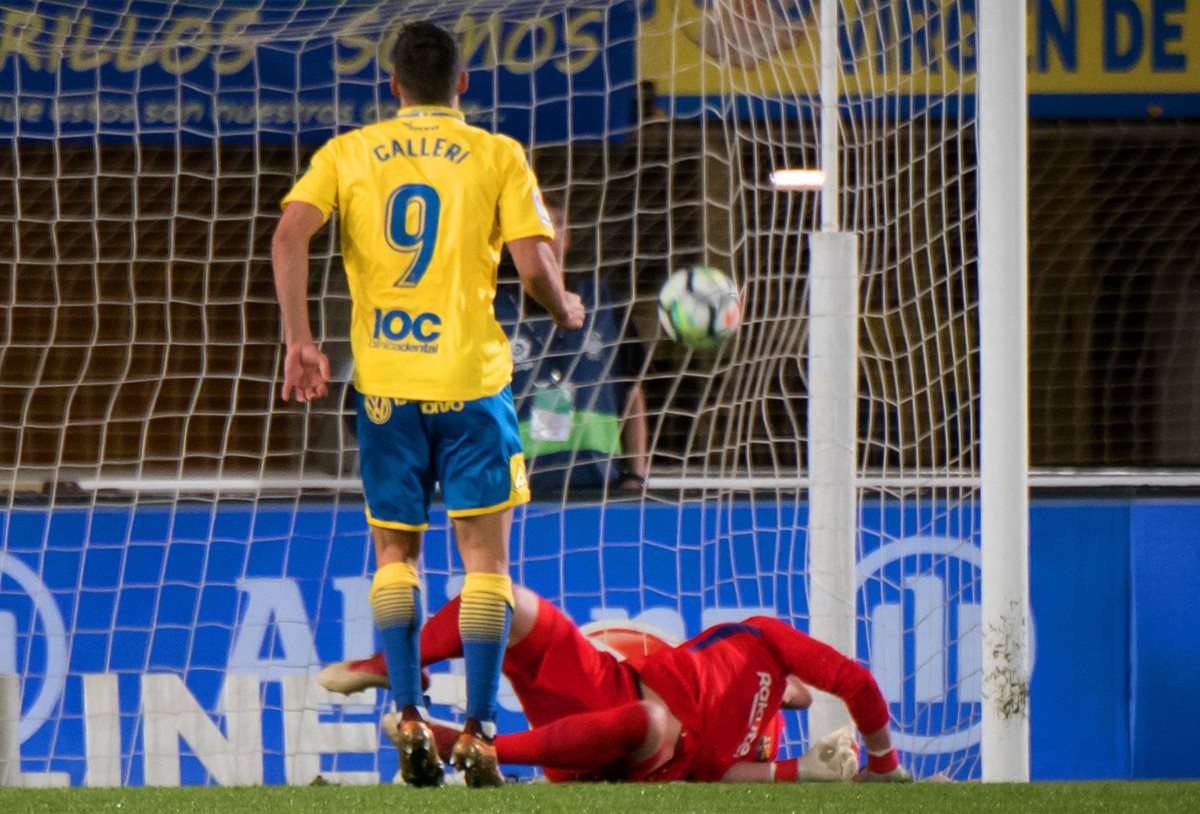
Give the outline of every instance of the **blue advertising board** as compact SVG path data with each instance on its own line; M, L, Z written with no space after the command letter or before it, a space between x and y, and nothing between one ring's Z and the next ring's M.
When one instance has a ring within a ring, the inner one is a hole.
M386 696L375 691L344 698L319 691L312 676L321 664L368 655L377 647L367 596L371 569L367 526L358 502L229 502L120 503L73 507L15 506L0 516L0 672L22 675L19 733L22 783L46 785L308 783L318 774L339 782L387 782L396 774L396 754L377 731ZM1199 712L1186 689L1200 664L1200 645L1188 621L1200 599L1192 577L1200 564L1199 505L1114 500L1038 501L1031 514L1031 567L1036 660L1031 691L1033 774L1035 780L1185 776L1195 771L1175 754L1184 728ZM622 636L674 643L718 622L769 612L805 627L805 505L748 500L734 503L532 505L524 509L514 533L514 577L559 604L599 645L621 651ZM864 504L859 583L859 658L869 665L892 709L896 742L921 775L947 770L959 778L978 777L981 653L968 634L981 620L977 510L892 503ZM438 515L426 542L424 601L433 611L460 588L444 516ZM460 662L438 665L429 691L435 716L454 719L463 694ZM513 696L502 693L500 728L512 732L526 725ZM803 716L789 720L790 749L802 740Z
M1200 631L1196 620L1200 602L1200 503L1184 500L1155 500L1138 505L1130 520L1130 582L1131 588L1130 661L1138 667L1131 677L1130 738L1134 776L1151 778L1172 777L1197 777L1200 773L1183 744L1190 743L1200 722L1200 706L1195 689L1200 672Z
M394 28L408 19L393 7L285 0L250 3L233 0L167 11L161 3L138 0L91 0L87 5L49 0L0 12L0 137L200 142L204 141L319 142L336 133L390 116L397 104L389 91L390 61L386 52ZM461 104L470 121L507 133L523 143L621 137L633 114L637 11L633 1L606 5L583 3L513 6L505 13L453 13L436 21L457 31L471 81Z
M1128 501L1075 500L1034 503L1031 513L1031 553L1030 584L1035 636L1035 666L1031 682L1031 746L1035 780L1085 780L1130 777L1129 692L1131 667L1128 648L1130 584L1129 575L1131 506ZM1171 593L1171 585L1163 585L1164 595Z

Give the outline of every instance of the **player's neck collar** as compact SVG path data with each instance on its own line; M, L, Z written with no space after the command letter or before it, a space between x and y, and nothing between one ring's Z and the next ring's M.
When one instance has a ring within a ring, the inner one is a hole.
M464 116L461 111L448 106L436 105L412 105L399 108L398 117L441 116L446 116L464 120Z

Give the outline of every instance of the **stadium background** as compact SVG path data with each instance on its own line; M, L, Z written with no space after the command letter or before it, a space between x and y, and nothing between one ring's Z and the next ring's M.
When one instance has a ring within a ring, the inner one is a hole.
M0 464L16 484L45 480L53 497L69 497L69 482L134 474L295 476L349 471L354 453L334 415L279 408L273 401L279 345L268 257L273 207L317 145L332 133L326 106L350 103L364 120L381 98L373 64L354 40L305 51L303 61L285 48L237 68L237 53L161 53L145 63L91 65L97 51L69 52L80 63L57 74L34 64L8 38L0 82L18 107L0 109L0 177L13 194L0 197L0 217L12 239L0 265L0 319L7 342L0 357ZM1069 32L1058 4L1034 3L1030 153L1030 374L1032 463L1045 470L1200 468L1200 294L1196 275L1200 246L1200 59L1145 3L1105 4L1141 24L1142 43L1106 47L1103 18L1084 13ZM80 719L83 675L105 669L189 670L187 688L213 713L248 601L234 587L238 578L271 580L278 598L294 578L321 661L344 654L340 601L305 568L315 562L346 578L365 573L365 533L352 499L329 511L319 497L248 510L236 501L193 505L121 498L73 509L59 498L50 512L33 497L12 498L6 511L0 665L44 673L57 656L51 629L28 623L42 614L18 575L31 567L77 632L61 693L41 720L29 713L43 693L25 691L26 719L39 724L22 746L25 773L63 772L83 783L87 740ZM1188 491L1170 496L1042 493L1034 514L1033 565L1037 658L1033 696L1035 777L1131 777L1189 772L1173 736L1190 716L1175 691L1200 662L1194 638L1180 624L1197 602L1196 502ZM733 172L710 161L701 93L660 98L638 80L655 78L652 64L635 71L638 36L653 36L654 5L618 4L603 21L585 19L573 32L612 44L570 78L546 64L534 70L539 93L561 96L569 114L529 118L529 75L493 87L480 82L471 102L519 138L538 137L532 158L548 187L569 189L572 223L581 224L569 264L601 272L635 302L633 319L653 337L652 296L667 269L723 250L697 242L707 218L728 218L707 194ZM622 554L661 525L673 540L685 513L696 523L734 522L685 502L674 509L632 511L646 526L598 544L614 525L574 543L584 564L538 572L534 551L525 580L540 590L564 594L577 621L588 621L591 607L571 607L567 573L604 592L606 608L641 607L646 592L676 595L692 564L674 559L635 587L622 585ZM656 434L654 469L672 472L719 452L694 445L696 421L721 422L720 411L687 411L678 394L703 393L711 362L654 342L644 386ZM750 447L755 460L774 469L802 468L801 447L787 438L791 417L805 410L798 362L788 392ZM863 444L868 463L901 453L886 435L910 421L953 421L954 402L932 400L925 411L860 418L877 433ZM346 321L332 233L318 249L329 275L313 279L314 294L329 293L321 317L332 348ZM115 689L122 751L145 736L141 676L126 672ZM896 168L903 194L971 201L970 177L957 189L926 189L918 167ZM257 657L270 680L273 658L288 668L287 634L266 632ZM941 263L956 247L913 243L886 248L916 262ZM271 755L287 754L282 718L261 721ZM691 633L722 600L719 586L682 620ZM214 595L184 581L174 569L214 568ZM118 762L119 780L143 783L147 770L136 757ZM1074 699L1081 675L1105 702L1082 710ZM95 99L97 84L113 110L66 107L72 95ZM204 782L212 770L185 756L181 781ZM922 460L956 457L958 450L932 446L904 451ZM754 534L756 554L769 563L783 546ZM558 552L564 521L545 520L548 551ZM881 314L897 292L882 285L866 292ZM1083 726L1095 736L1072 752L1060 740ZM276 101L280 118L262 127L244 108L270 109ZM901 234L941 233L948 224L913 221ZM739 158L748 174L765 159L749 142ZM28 23L6 4L3 22L10 34ZM763 606L784 610L769 585L756 584ZM216 22L231 25L243 3L219 8ZM297 82L307 82L304 111L292 105ZM501 32L520 53L519 22ZM152 636L124 616L157 621ZM280 71L264 89L257 84L263 67ZM347 66L338 84L327 67L335 59ZM1114 744L1106 760L1096 760L1094 743ZM1174 3L1191 22L1200 3ZM288 773L267 765L265 778L280 783ZM799 569L804 541L786 547ZM762 252L798 252L798 245L771 245ZM39 4L48 21L65 5ZM974 148L969 131L950 150ZM274 631L297 620L268 616ZM653 413L671 390L673 410ZM529 511L558 516L554 504ZM218 91L227 109L208 106ZM177 97L176 74L189 78Z

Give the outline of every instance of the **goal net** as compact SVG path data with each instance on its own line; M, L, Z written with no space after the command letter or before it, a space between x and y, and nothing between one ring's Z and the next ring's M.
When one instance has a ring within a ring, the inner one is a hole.
M807 470L808 233L821 227L817 195L773 189L773 170L819 167L817 5L813 0L413 2L151 2L0 4L0 428L0 675L0 733L0 784L90 784L380 782L396 775L396 755L377 732L385 693L340 698L320 691L312 677L322 663L371 654L375 644L366 592L372 567L347 406L349 304L334 224L314 239L310 297L321 343L335 363L330 397L305 407L280 402L282 348L270 266L270 239L281 199L321 142L389 114L387 39L399 21L429 16L458 30L472 80L462 107L470 121L524 142L545 189L563 203L571 237L566 263L573 285L605 293L607 329L593 324L571 355L549 342L518 347L519 404L593 366L595 381L574 383L574 422L586 420L610 386L623 406L636 383L635 418L646 426L649 489L556 486L592 461L577 433L531 464L546 482L513 528L513 576L562 607L602 645L631 658L711 624L766 612L808 628L808 485L823 474ZM858 234L859 287L857 428L857 652L882 685L903 760L919 776L977 777L981 684L975 245L974 1L925 4L844 2L838 29L841 229ZM699 262L727 270L743 291L743 328L719 352L690 351L658 335L654 298L670 270ZM436 510L423 565L430 611L457 592L459 575L444 513ZM439 666L430 691L436 715L452 718L463 690L460 666ZM812 736L802 715L789 719L783 753L797 755ZM513 698L506 696L501 729L523 725ZM620 456L629 466L636 444L626 433Z

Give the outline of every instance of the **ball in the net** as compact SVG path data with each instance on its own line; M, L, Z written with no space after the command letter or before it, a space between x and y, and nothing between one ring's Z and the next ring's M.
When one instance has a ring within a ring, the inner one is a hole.
M674 271L660 290L658 304L659 321L664 333L672 339L694 348L712 348L720 345L736 332L741 320L741 307L738 290L732 279L722 271L708 266L694 266Z

